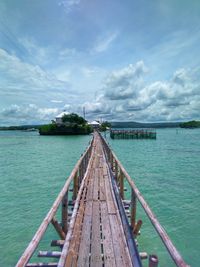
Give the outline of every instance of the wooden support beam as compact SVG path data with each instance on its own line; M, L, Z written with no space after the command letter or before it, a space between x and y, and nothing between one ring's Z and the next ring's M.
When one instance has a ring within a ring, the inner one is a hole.
M53 263L30 263L26 264L26 267L57 267L57 263L55 262Z
M136 211L137 201L136 196L132 188L131 193L131 218L130 223L133 230L134 230L136 221Z
M62 200L62 229L66 236L67 233L68 227L68 191L67 191Z
M119 171L118 165L116 161L115 162L115 170L114 168L115 173L115 177L116 181L118 181Z
M26 264L26 267L57 267L58 263L57 265L57 262L51 262L47 263L43 262L37 262L35 263L30 263Z
M124 197L124 176L122 171L120 170L119 182L120 190L120 195L123 201Z
M57 246L62 248L64 244L64 240L52 240L51 242L51 246L54 247L56 247Z
M134 236L137 236L138 235L143 222L141 221L143 220L138 220L134 228L133 232Z
M56 219L53 217L51 221L51 222L58 234L59 234L60 238L64 240L66 236L62 229L62 228Z
M60 258L61 254L61 252L59 251L39 251L38 253L38 257L42 257L55 258Z

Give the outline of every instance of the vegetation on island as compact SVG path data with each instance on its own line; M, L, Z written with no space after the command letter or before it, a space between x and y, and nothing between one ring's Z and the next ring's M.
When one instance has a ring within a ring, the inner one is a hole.
M111 128L111 123L110 123L107 121L103 122L102 122L100 127L100 131L105 131L110 128Z
M194 121L183 122L185 123L180 123L180 127L183 128L200 128L200 121L198 121L192 120Z
M69 114L65 115L62 118L62 123L56 123L54 120L51 124L45 125L39 128L39 133L42 135L71 135L88 134L92 132L93 130L91 126L87 124L87 121L82 117L74 113Z

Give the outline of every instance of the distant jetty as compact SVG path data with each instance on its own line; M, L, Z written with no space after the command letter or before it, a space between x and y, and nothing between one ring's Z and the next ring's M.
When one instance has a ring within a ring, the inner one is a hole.
M154 130L149 129L149 130L138 129L136 130L115 130L111 129L110 132L110 137L113 139L156 139L156 131Z

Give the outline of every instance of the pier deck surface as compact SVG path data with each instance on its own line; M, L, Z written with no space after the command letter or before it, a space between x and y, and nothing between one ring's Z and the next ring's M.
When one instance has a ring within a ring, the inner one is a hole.
M132 266L132 264L123 229L121 220L111 183L111 179L107 163L100 138L97 133L95 134L93 146L93 154L85 176L83 182L82 190L79 190L80 197L79 198L78 209L75 215L75 219L72 229L68 233L68 237L69 243L65 260L65 266L114 266Z

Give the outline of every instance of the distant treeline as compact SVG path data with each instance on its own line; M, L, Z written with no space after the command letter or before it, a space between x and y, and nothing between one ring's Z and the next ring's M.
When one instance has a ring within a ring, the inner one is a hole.
M180 126L182 128L200 128L200 121L198 121L192 120L194 121L184 122L186 123L181 123Z
M23 131L30 130L37 130L42 126L44 125L22 125L20 126L0 126L0 130L2 131L11 130L23 130L21 131L25 130Z
M180 126L180 122L170 122L154 123L147 123L131 122L111 122L112 129L113 128L169 128L178 127Z
M183 123L177 122L171 122L153 123L149 123L129 122L112 122L110 123L106 122L105 127L110 127L110 124L112 128L172 128L176 127L187 128L200 128L200 121L198 121L192 120L194 121L182 122ZM23 131L37 130L42 129L40 128L46 129L49 127L49 123L48 125L32 125L12 126L4 126L0 127L0 131L3 130L25 130Z

